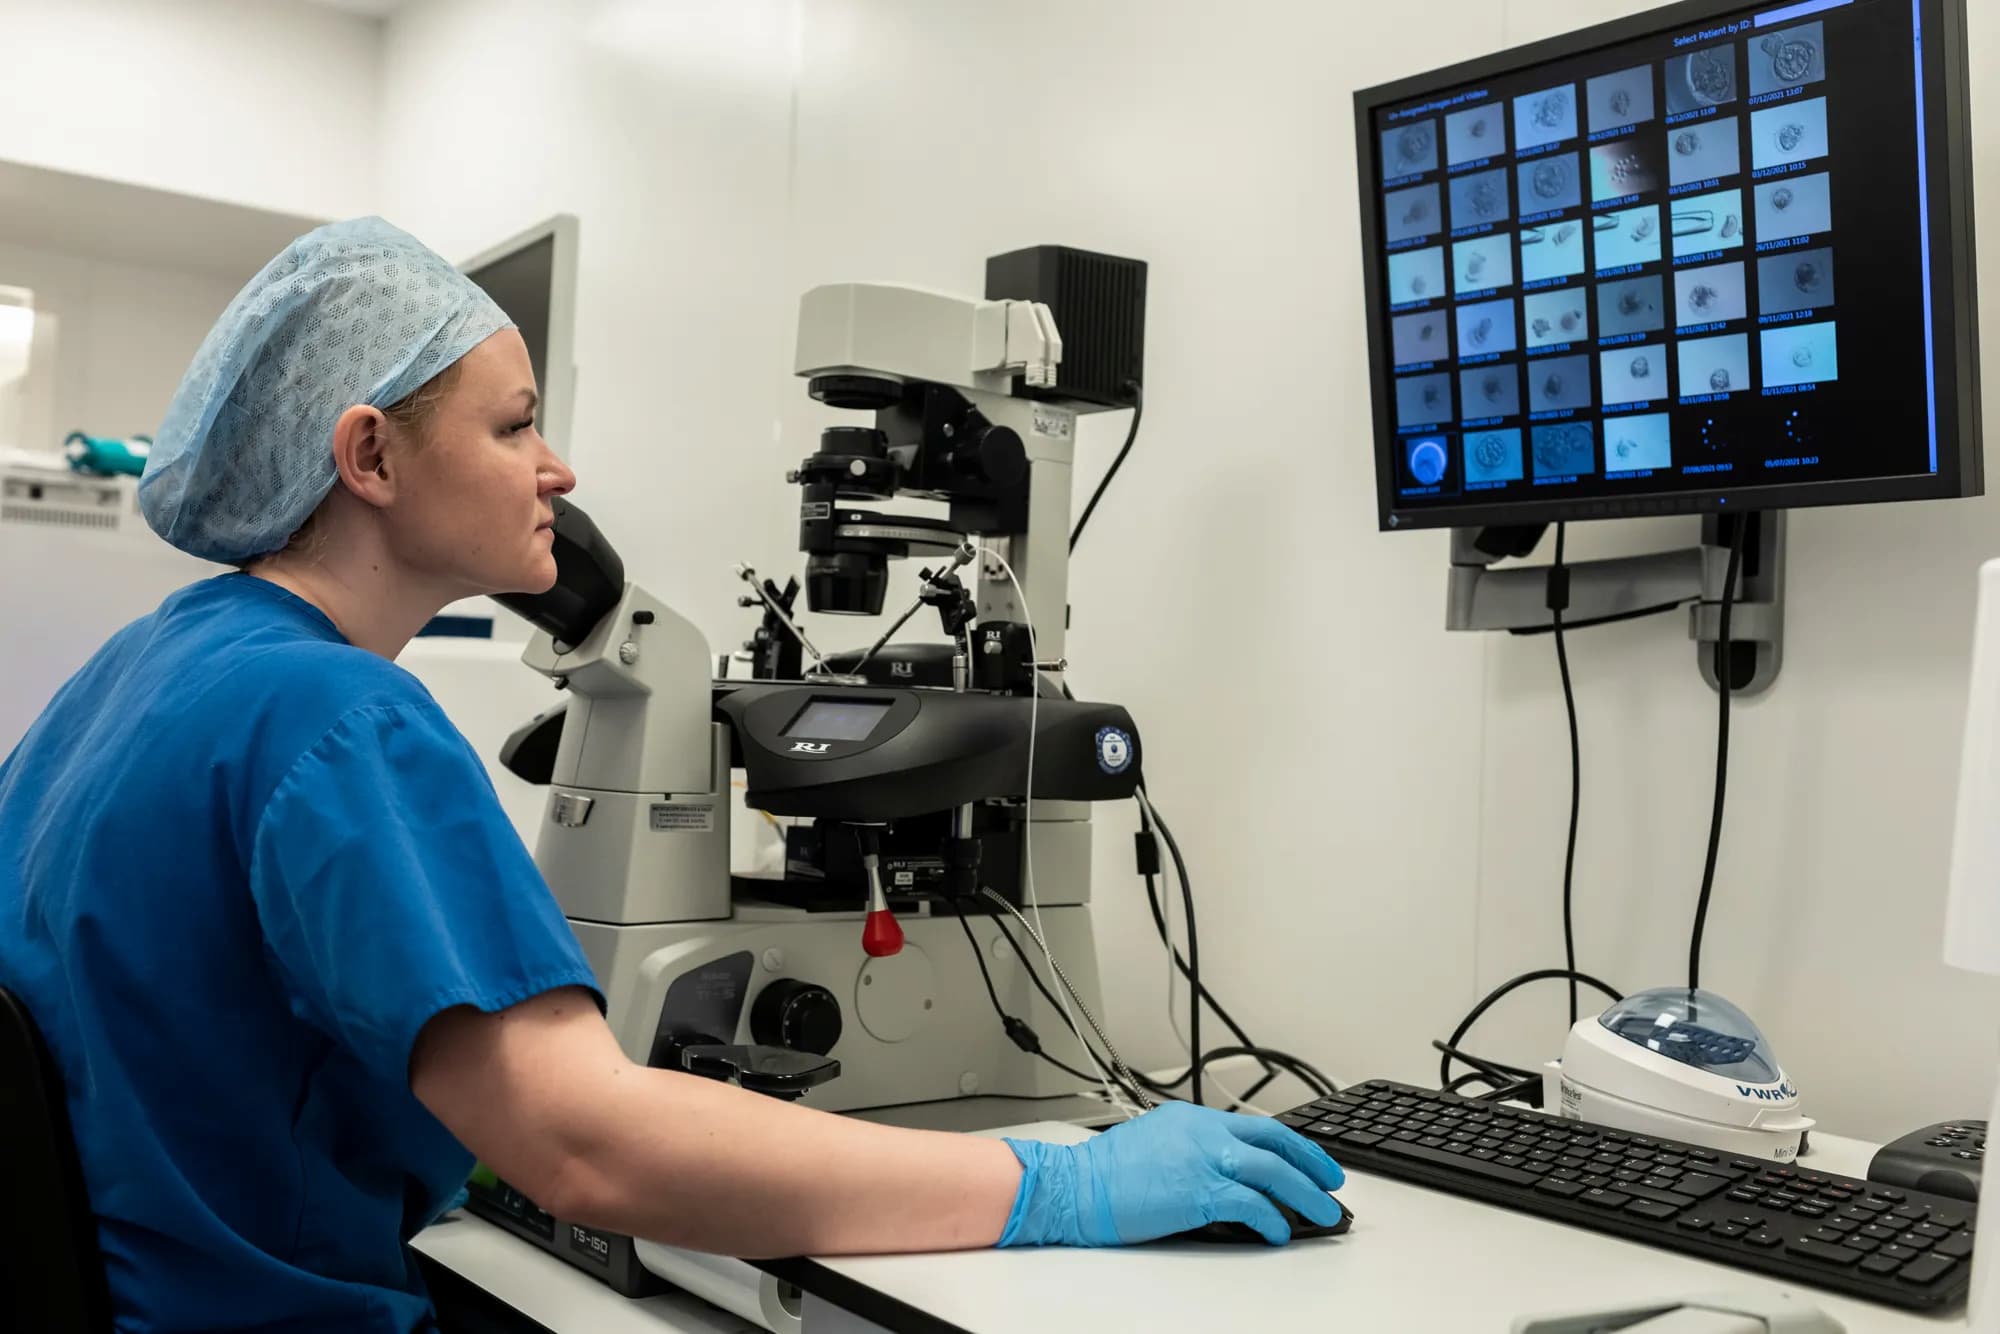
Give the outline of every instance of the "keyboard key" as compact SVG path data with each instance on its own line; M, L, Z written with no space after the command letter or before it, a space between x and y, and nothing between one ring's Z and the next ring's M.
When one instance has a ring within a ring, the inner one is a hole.
M1812 1236L1793 1239L1786 1247L1788 1253L1840 1267L1855 1265L1862 1259L1861 1254L1843 1245L1830 1243Z
M1929 1221L1939 1226L1952 1230L1956 1230L1966 1225L1966 1220L1964 1216L1946 1211L1937 1211L1932 1214Z
M1389 1155L1448 1167L1456 1171L1515 1186L1530 1186L1537 1180L1535 1175L1471 1157L1462 1157L1412 1143L1400 1142L1393 1139L1380 1147L1380 1151Z
M1729 1221L1739 1224L1750 1230L1758 1229L1764 1227L1764 1220L1759 1216L1744 1214L1732 1215Z
M1625 1212L1652 1219L1663 1221L1673 1217L1680 1211L1673 1206L1646 1199L1636 1199L1625 1206Z
M1818 1219L1826 1216L1829 1210L1823 1205L1808 1202L1795 1206L1793 1210L1794 1215L1811 1219Z
M1871 1208L1862 1204L1851 1204L1841 1209L1838 1216L1859 1223L1873 1223L1880 1213L1879 1209Z
M1341 1137L1338 1143L1359 1148L1371 1148L1381 1143L1383 1139L1382 1135L1370 1132L1349 1131Z
M1858 1233L1859 1236L1880 1242L1892 1241L1896 1234L1894 1229L1884 1227L1878 1224L1871 1224L1861 1228Z
M1895 1260L1900 1263L1906 1263L1920 1257L1921 1252L1916 1249L1895 1244L1884 1244L1879 1252L1882 1256Z
M1644 1180L1644 1174L1640 1171L1629 1168L1623 1168L1612 1174L1614 1179L1622 1183L1636 1184Z
M1878 1254L1867 1257L1861 1261L1859 1267L1862 1271L1878 1275L1886 1275L1893 1274L1902 1267L1902 1262Z
M1934 1242L1941 1241L1951 1235L1951 1230L1929 1222L1916 1225L1912 1230L1915 1234L1929 1238Z
M1739 1223L1733 1222L1724 1222L1714 1225L1711 1231L1711 1235L1727 1238L1735 1238L1745 1235L1750 1229Z
M1287 1112L1276 1118L1282 1123L1293 1128L1298 1128L1309 1124L1316 1118L1309 1112Z
M1762 1192L1748 1189L1737 1189L1729 1192L1726 1198L1731 1201L1743 1203L1755 1203L1760 1197Z
M1630 1202L1631 1197L1625 1194L1606 1189L1587 1190L1579 1199L1582 1203L1605 1209L1620 1209Z
M1719 1163L1719 1156L1712 1152L1700 1149L1690 1149L1685 1152L1690 1161L1711 1164Z
M1527 1161L1523 1156L1516 1154L1503 1154L1492 1160L1502 1167L1519 1169L1525 1166Z
M1920 1251L1927 1250L1933 1245L1932 1239L1913 1233L1902 1233L1896 1239L1897 1244Z
M1802 1202L1802 1197L1787 1191L1772 1191L1766 1197L1765 1202L1772 1207L1776 1208L1787 1209Z
M1973 1250L1972 1233L1960 1231L1945 1241L1938 1242L1932 1249L1932 1255L1961 1259L1969 1257Z
M1914 1222L1921 1222L1928 1218L1929 1212L1928 1207L1918 1204L1906 1204L1897 1206L1892 1212L1894 1217Z
M1643 1179L1641 1184L1650 1189L1666 1191L1674 1189L1674 1183L1672 1179L1656 1176Z
M1851 1220L1834 1217L1823 1221L1823 1226L1840 1232L1844 1234L1856 1231L1860 1225Z
M1901 1191L1882 1187L1870 1187L1871 1196L1895 1203L1900 1203L1906 1200L1905 1194Z
M1847 1234L1825 1227L1818 1227L1806 1235L1812 1239L1830 1244L1842 1244L1847 1238Z
M1680 1177L1675 1188L1677 1192L1699 1199L1705 1199L1723 1189L1729 1183L1722 1178L1710 1174L1689 1172Z
M1880 1243L1857 1236L1850 1236L1844 1243L1848 1248L1863 1254L1867 1254L1879 1250Z
M1586 1193L1587 1188L1576 1182L1551 1178L1537 1183L1535 1190L1561 1198L1570 1199Z
M1686 1174L1686 1169L1665 1164L1656 1160L1653 1169L1654 1174L1663 1178L1676 1179Z
M1704 1216L1690 1215L1679 1219L1677 1225L1682 1229L1690 1231L1706 1231L1712 1226L1712 1220Z
M1568 1181L1578 1181L1584 1174L1575 1168L1563 1167L1558 1167L1548 1174L1549 1179Z
M1577 1179L1588 1188L1609 1186L1613 1181L1607 1174L1591 1173Z
M1751 1231L1743 1238L1744 1244L1764 1249L1774 1248L1783 1243L1783 1237L1779 1234L1765 1230Z
M1483 1161L1493 1160L1499 1156L1497 1149L1480 1146L1473 1147L1467 1156Z
M1898 1280L1915 1285L1924 1285L1934 1282L1955 1268L1958 1262L1950 1257L1933 1255L1908 1263L1898 1273Z
M1443 1137L1435 1135L1423 1135L1417 1142L1421 1145L1428 1148L1442 1148L1446 1142Z

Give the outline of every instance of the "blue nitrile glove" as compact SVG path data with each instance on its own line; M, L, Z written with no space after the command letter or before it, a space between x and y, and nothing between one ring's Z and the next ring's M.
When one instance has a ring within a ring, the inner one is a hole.
M1289 1226L1267 1196L1279 1200L1316 1224L1331 1225L1340 1219L1340 1207L1325 1193L1344 1184L1344 1172L1322 1149L1276 1120L1172 1102L1073 1146L1007 1139L1025 1171L999 1246L1056 1245L1100 1247L1139 1243L1219 1221L1245 1222L1274 1245L1290 1240Z

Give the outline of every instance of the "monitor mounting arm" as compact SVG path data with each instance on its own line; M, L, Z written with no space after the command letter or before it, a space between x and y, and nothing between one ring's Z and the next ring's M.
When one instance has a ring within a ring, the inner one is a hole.
M1565 630L1652 614L1683 604L1690 605L1689 635L1698 643L1697 659L1705 681L1719 689L1715 644L1719 643L1721 598L1734 526L1747 523L1736 598L1732 608L1728 657L1732 694L1757 694L1772 685L1782 662L1786 515L1781 511L1703 517L1700 545L1656 554L1572 563ZM1459 529L1452 531L1447 612L1447 630L1541 633L1551 630L1546 567L1493 568L1500 559L1528 556L1541 541L1546 525Z

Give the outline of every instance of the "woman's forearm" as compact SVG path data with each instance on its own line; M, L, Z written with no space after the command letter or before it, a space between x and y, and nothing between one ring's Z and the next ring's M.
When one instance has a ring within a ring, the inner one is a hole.
M999 1140L882 1126L789 1104L691 1075L628 1066L608 1104L601 1102L566 1154L561 1196L567 1216L590 1225L684 1247L753 1258L801 1254L877 1253L982 1248L998 1241L1018 1189L1022 1170L1011 1149Z

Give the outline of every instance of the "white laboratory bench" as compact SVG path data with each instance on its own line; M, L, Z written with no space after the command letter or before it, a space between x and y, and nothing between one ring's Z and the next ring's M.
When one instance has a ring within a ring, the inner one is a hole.
M1357 1216L1349 1235L1275 1248L1178 1242L1108 1250L1039 1249L783 1261L767 1267L803 1289L803 1334L861 1334L878 1329L930 1334L1065 1334L1136 1329L1163 1331L1506 1331L1517 1316L1707 1293L1786 1290L1836 1317L1851 1334L1916 1334L1966 1326L1963 1307L1938 1315L1909 1314L1356 1171L1339 1194ZM686 1295L629 1300L491 1224L457 1214L421 1234L414 1245L530 1321L553 1334L734 1334L759 1328ZM1816 1133L1802 1166L1861 1178L1876 1146ZM1072 1141L1089 1133L1068 1125L1044 1123L1006 1133Z

